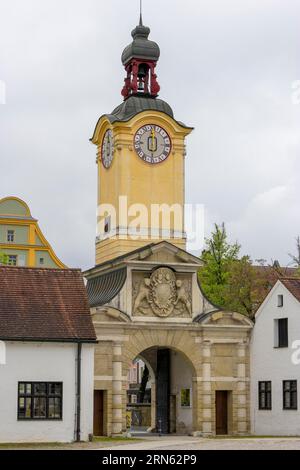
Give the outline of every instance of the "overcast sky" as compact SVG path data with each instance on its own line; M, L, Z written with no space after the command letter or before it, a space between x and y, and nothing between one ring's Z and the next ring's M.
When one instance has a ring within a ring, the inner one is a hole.
M151 27L151 38L160 44L161 56L157 71L161 89L160 96L173 107L176 118L196 128L187 141L186 180L186 202L205 204L206 213L206 234L210 232L213 223L225 221L231 239L241 242L244 252L253 258L278 259L282 264L289 263L288 252L294 251L294 239L300 232L300 106L292 103L292 84L300 78L300 0L144 0L144 23ZM130 32L138 21L138 0L0 0L0 79L6 82L6 105L0 105L0 148L1 168L0 197L14 195L23 198L28 204L58 256L69 266L86 268L94 265L94 247L96 211L96 150L89 140L100 115L111 112L122 100L120 93L124 77L120 56L123 49L131 40Z

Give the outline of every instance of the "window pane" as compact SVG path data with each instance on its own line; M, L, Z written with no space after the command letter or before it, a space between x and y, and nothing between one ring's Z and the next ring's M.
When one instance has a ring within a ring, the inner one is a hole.
M60 383L49 383L48 390L49 395L61 395L62 393L62 384Z
M290 381L285 381L284 384L284 389L285 391L289 391L290 389Z
M181 392L181 407L190 406L190 389L182 389Z
M27 418L31 418L31 398L19 398L19 405L18 414L19 418L23 419Z
M57 419L61 418L61 399L59 398L49 398L49 406L48 417L51 419Z
M39 418L41 419L46 418L46 399L45 397L41 397L39 398L34 398L33 417L35 418Z
M279 347L287 347L288 345L288 319L286 318L282 319L279 319L278 322L278 337Z
M285 392L284 397L285 406L286 408L290 408L291 404L290 398L290 394L289 392Z
M24 394L25 392L25 384L23 383L19 383L19 392L20 394Z
M18 414L20 418L24 418L25 416L25 398L19 398Z
M30 395L32 392L32 388L31 383L27 383L26 386L25 394L26 393L28 395Z
M34 395L45 395L46 393L46 383L35 383L34 386Z
M26 398L25 401L25 417L27 418L31 418L31 398Z

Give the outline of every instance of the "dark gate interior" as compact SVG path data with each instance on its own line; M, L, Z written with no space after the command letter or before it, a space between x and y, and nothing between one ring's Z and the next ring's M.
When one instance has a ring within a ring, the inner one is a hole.
M156 386L157 384L156 393L156 420L157 432L164 434L168 434L170 431L170 353L169 349L157 349L157 367Z

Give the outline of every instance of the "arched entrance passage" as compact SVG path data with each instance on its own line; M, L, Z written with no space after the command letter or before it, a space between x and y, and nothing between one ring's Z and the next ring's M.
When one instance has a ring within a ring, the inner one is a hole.
M151 417L148 411L148 422L143 421L144 429L148 424L150 430L163 433L189 434L198 428L198 383L196 378L200 376L199 351L196 359L196 346L192 347L190 335L187 339L184 331L165 332L165 336L161 330L156 332L140 332L129 341L128 348L124 347L123 358L123 369L128 375L133 363L139 360L147 366L149 370L148 386L151 386ZM131 409L138 409L146 414L145 408L150 405L145 403L143 407L141 403L136 406L130 406ZM174 347L174 344L183 345ZM142 342L146 348L141 346ZM128 401L126 396L126 405Z

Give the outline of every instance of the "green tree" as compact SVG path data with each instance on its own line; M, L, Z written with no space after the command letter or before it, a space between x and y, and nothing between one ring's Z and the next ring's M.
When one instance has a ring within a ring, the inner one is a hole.
M224 307L229 310L236 311L249 316L249 317L253 317L254 314L257 307L260 302L261 286L264 281L264 279L258 276L252 264L252 262L249 256L243 256L241 259L235 260L228 266L228 280L224 290Z
M224 223L221 225L216 224L210 238L205 239L206 246L201 256L201 260L203 261L203 266L199 272L199 278L203 291L211 302L221 307L226 307L228 303L228 295L227 290L231 269L234 262L238 261L238 257L240 250L240 246L238 243L230 244L227 239L227 235Z
M8 259L7 255L1 252L0 253L0 265L7 265L8 263Z

